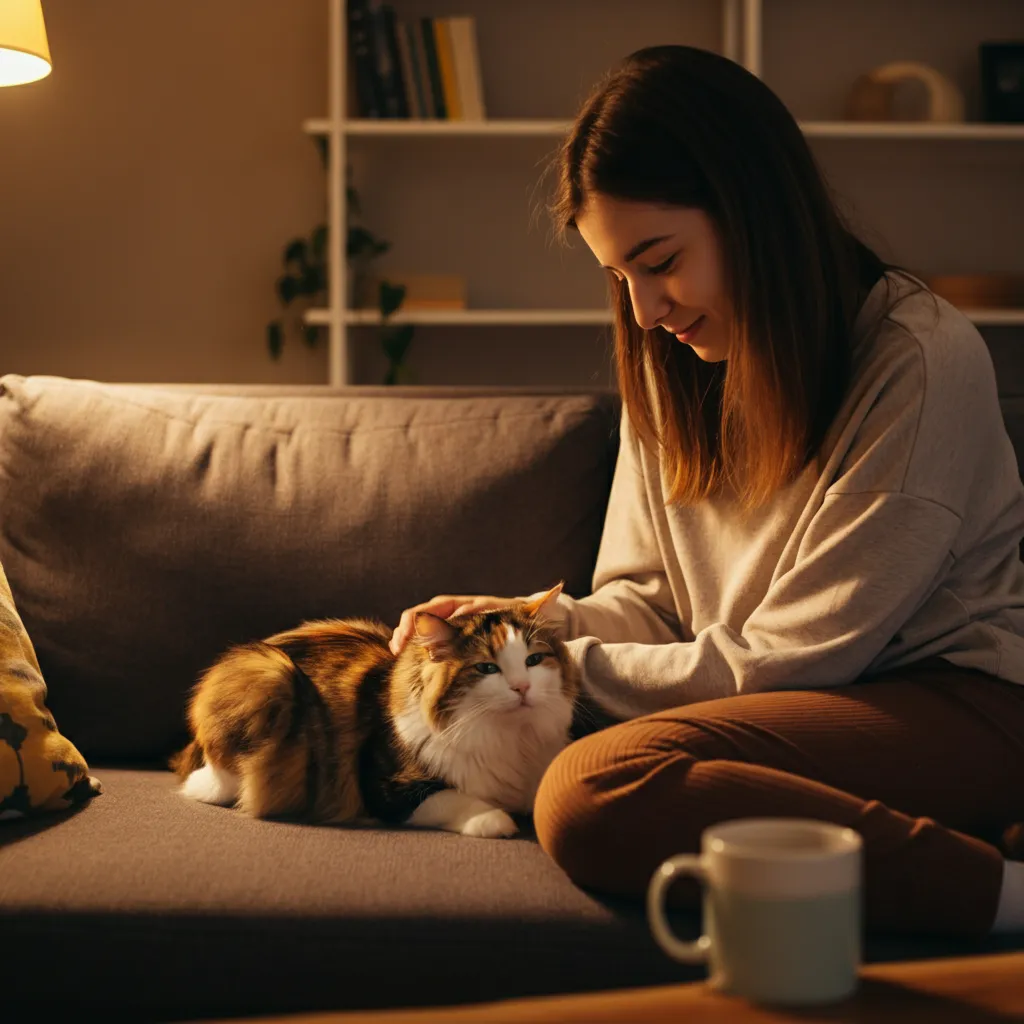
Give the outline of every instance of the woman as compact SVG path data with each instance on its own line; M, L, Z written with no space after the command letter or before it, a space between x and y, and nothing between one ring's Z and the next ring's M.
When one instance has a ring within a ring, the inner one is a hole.
M638 51L617 68L586 103L560 153L555 214L561 228L576 228L610 278L616 317L617 372L624 403L621 447L590 597L559 599L562 624L591 701L622 722L575 742L551 765L538 794L534 817L540 843L577 883L610 893L640 895L663 858L697 848L703 828L729 818L770 815L818 818L856 828L864 838L867 927L966 934L1024 929L1024 863L1005 858L1024 818L1024 576L1018 546L1024 531L1024 488L1000 413L992 365L984 342L969 321L907 274L887 266L842 224L797 123L769 89L739 66L707 51L669 45ZM401 648L420 609L444 616L501 605L509 598L444 596L404 612L392 645Z

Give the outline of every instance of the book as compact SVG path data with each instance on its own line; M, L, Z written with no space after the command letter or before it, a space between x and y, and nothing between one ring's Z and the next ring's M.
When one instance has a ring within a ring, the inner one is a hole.
M467 283L464 276L447 274L408 274L398 271L390 271L385 275L388 284L404 286L406 290L401 309L403 313L420 311L463 310L467 308ZM361 308L377 308L377 298L381 281L380 277L371 276L367 279L361 298Z
M434 26L434 19L425 16L420 22L421 35L426 61L427 75L429 79L434 116L441 119L447 118L448 114L446 106L436 43L436 34Z
M362 118L382 118L384 106L381 84L377 77L374 34L370 11L369 0L348 0L348 46L354 76L358 113Z
M394 31L395 15L392 7L377 0L366 0L369 4L374 38L374 51L376 59L376 72L381 88L383 104L383 118L401 118L408 117L397 47Z
M402 76L407 116L411 118L420 119L424 117L421 107L417 90L413 65L410 40L406 24L399 20L395 25L395 34Z
M475 17L467 16L459 16L447 19L451 41L462 117L467 120L481 121L486 117L480 69Z
M443 90L444 100L448 119L459 120L463 118L452 50L452 44L449 27L450 18L435 18L434 23L434 32Z
M433 105L429 75L426 65L426 56L424 51L422 34L417 23L405 22L404 26L407 36L413 74L414 86L422 118L429 119L437 116Z

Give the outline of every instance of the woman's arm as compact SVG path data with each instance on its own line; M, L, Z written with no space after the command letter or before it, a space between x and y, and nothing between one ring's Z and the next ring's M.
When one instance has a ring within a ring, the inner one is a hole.
M664 644L679 641L682 635L652 520L650 490L638 452L638 440L624 412L620 429L620 445L590 595L579 600L563 594L557 599L563 634L568 639L584 636L595 637L605 643L635 642L645 644Z
M738 632L719 622L700 631L693 642L656 645L640 643L604 643L590 636L568 644L581 667L586 690L611 713L627 718L675 706L748 692L843 685L859 677L914 612L933 594L954 560L950 548L961 524L958 515L935 502L899 493L839 493L828 497L808 529L798 563L777 581Z

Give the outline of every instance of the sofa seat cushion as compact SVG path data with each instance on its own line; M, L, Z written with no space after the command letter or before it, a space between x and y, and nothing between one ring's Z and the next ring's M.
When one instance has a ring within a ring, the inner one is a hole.
M3 968L0 1005L71 1010L90 1019L176 1018L307 1009L437 1004L693 978L697 972L674 965L657 950L638 913L622 913L575 888L532 839L485 840L432 831L318 827L251 819L234 810L194 803L181 796L169 771L98 770L105 793L86 810L69 816L10 823L0 834L0 939ZM78 952L54 972L56 940Z
M574 887L529 836L506 840L471 839L443 832L316 827L252 819L232 810L197 804L180 796L175 778L163 770L96 769L105 794L80 811L8 823L0 832L0 1007L31 1007L39 1020L74 1011L75 1019L164 1020L308 1010L444 1004L663 983L703 976L701 970L676 965L657 950L638 907L600 900ZM868 944L868 960L965 954L1024 946L1024 935L979 944L885 939ZM682 936L695 936L700 922L679 915L675 920Z

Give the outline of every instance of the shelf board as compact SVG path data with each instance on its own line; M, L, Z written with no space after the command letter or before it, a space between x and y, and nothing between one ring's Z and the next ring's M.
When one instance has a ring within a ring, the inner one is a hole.
M477 121L418 120L396 119L351 119L340 122L340 131L349 136L403 137L427 137L564 136L573 122L561 120L523 120L501 119ZM887 123L832 121L803 121L800 126L809 138L933 139L991 141L998 140L1024 140L1024 124L954 123L919 123L901 122ZM303 130L312 135L329 135L333 126L329 118L307 119L303 124Z
M935 139L991 141L998 140L1024 140L1024 124L908 122L801 121L801 127L806 135L812 138Z
M389 319L390 323L399 324L484 326L511 325L609 325L613 322L610 312L600 309L468 309L464 310L439 310L404 312L400 311ZM965 316L980 326L1024 326L1024 309L975 309L962 309ZM377 310L346 310L342 321L349 326L377 325L382 321ZM331 317L328 309L312 309L305 312L305 322L312 325L329 325Z
M965 308L960 311L977 325L986 326L996 326L1000 325L1011 326L1017 325L1024 326L1024 309L998 308L990 309L974 308L976 309Z
M534 119L528 120L499 119L480 121L419 120L404 119L354 119L341 122L341 131L350 136L404 137L473 136L517 136L521 137L544 136L560 137L565 134L571 125L571 121ZM311 119L304 122L303 127L308 134L321 135L330 133L332 126L330 119Z
M612 321L610 312L602 309L468 309L464 310L441 310L399 311L388 320L390 324L449 325L479 326L518 325L609 325ZM380 312L368 309L345 310L342 321L348 326L360 326L381 324ZM330 311L325 309L311 309L305 313L305 323L324 326L330 322Z

